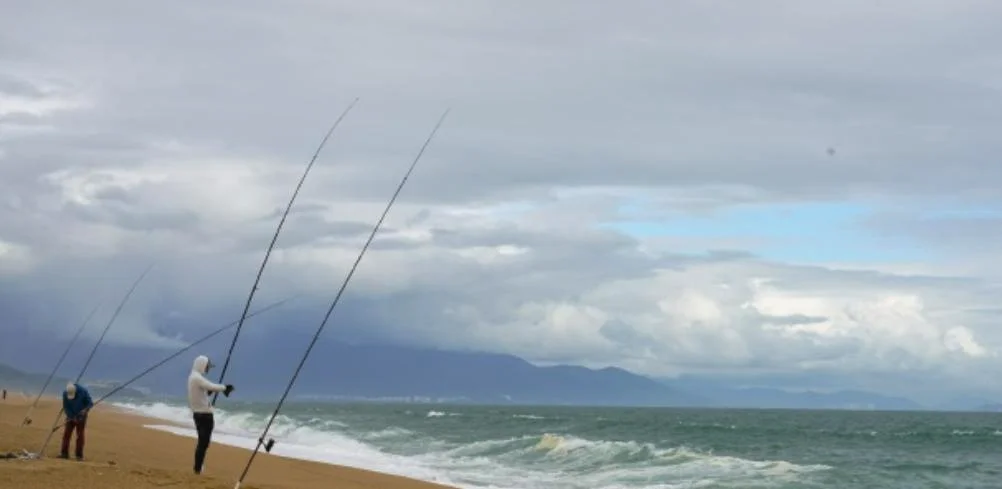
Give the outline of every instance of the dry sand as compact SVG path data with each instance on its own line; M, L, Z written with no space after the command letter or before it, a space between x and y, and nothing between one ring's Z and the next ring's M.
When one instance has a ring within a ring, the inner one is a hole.
M86 489L194 488L231 489L247 461L251 451L214 443L210 446L202 476L192 475L194 439L145 428L144 424L170 424L161 420L153 420L123 413L111 406L99 405L88 420L84 461L58 459L62 431L55 433L46 450L46 458L39 460L0 460L0 488L37 489ZM322 488L355 489L448 489L444 486L369 471L297 460L267 454L261 451L243 484L243 489L299 489ZM57 399L45 399L35 408L30 426L18 428L30 401L15 393L0 403L0 453L22 448L35 453L41 446L59 408Z

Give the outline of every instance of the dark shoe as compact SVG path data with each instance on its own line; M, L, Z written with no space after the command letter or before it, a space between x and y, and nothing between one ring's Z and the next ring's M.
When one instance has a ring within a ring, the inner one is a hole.
M66 453L61 453L58 458L63 459L69 459L69 455Z

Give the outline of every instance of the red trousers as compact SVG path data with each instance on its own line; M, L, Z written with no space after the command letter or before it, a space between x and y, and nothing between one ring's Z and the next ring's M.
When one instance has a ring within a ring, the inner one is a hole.
M86 417L84 417L79 421L71 420L67 420L64 429L61 448L61 456L68 457L69 451L69 445L70 439L74 431L76 432L75 455L78 458L82 458L84 449L85 439Z

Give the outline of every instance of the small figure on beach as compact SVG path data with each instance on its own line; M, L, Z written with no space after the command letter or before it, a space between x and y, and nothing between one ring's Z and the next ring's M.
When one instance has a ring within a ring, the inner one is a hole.
M191 372L188 378L188 398L197 433L197 440L194 458L194 474L201 474L203 468L205 456L211 440L211 436L214 429L214 420L213 409L209 399L209 392L221 392L228 397L234 389L233 385L229 384L224 385L211 382L203 376L214 366L207 356L201 355L194 360Z
M2 389L2 400L6 400L7 396L7 391L6 389Z
M74 383L68 383L63 393L63 408L66 419L61 447L60 458L69 459L69 443L74 431L76 432L75 456L76 460L82 460L85 443L85 431L88 412L94 405L90 393L84 386Z

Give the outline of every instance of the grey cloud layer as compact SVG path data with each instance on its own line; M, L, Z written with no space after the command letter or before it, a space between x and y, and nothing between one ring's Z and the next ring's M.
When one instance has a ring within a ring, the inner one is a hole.
M657 374L706 369L773 371L797 369L844 373L933 371L978 383L1002 341L992 327L997 286L987 276L910 276L773 263L737 251L685 256L596 226L641 195L657 207L700 209L742 202L879 196L884 199L970 196L997 205L1002 187L1002 168L995 164L1002 105L994 46L1002 35L988 20L1002 13L993 2L843 2L826 6L796 2L637 2L613 8L606 2L575 2L574 7L536 2L304 2L173 3L169 8L125 2L8 2L0 27L0 284L22 323L69 325L100 295L114 295L115 282L88 288L105 275L125 276L152 260L162 263L153 293L137 303L130 342L173 336L157 323L166 312L218 311L223 303L237 309L292 186L329 120L355 95L363 98L325 152L284 232L264 285L274 297L301 290L321 299L332 293L382 205L444 105L455 108L360 272L348 333L444 346L511 351L536 360L615 364ZM941 242L939 233L897 218L869 223L875 228ZM66 307L55 310L29 305L40 294Z
M460 9L454 1L398 10L354 4L300 2L297 9L267 2L207 8L192 5L145 11L117 3L35 10L27 19L51 26L41 43L39 62L14 65L38 74L62 65L72 69L72 83L102 104L101 112L86 114L89 129L140 138L168 138L234 146L241 151L267 151L284 159L304 152L339 102L358 94L366 100L345 130L361 165L410 149L436 109L448 103L458 107L452 123L454 138L424 170L430 181L449 181L433 194L458 193L457 198L526 185L575 184L748 185L773 193L843 194L853 191L993 191L998 175L986 152L999 147L993 136L1002 100L992 86L994 53L984 48L996 34L983 22L1001 9L988 3L976 7L887 9L854 2L825 7L776 2L767 9L688 1L674 6L643 2L619 10L586 2L574 9L480 2ZM358 182L393 179L358 170L336 190L358 191ZM37 24L25 21L6 26L28 39ZM824 151L830 144L840 149L834 162ZM626 164L633 171L613 171Z

